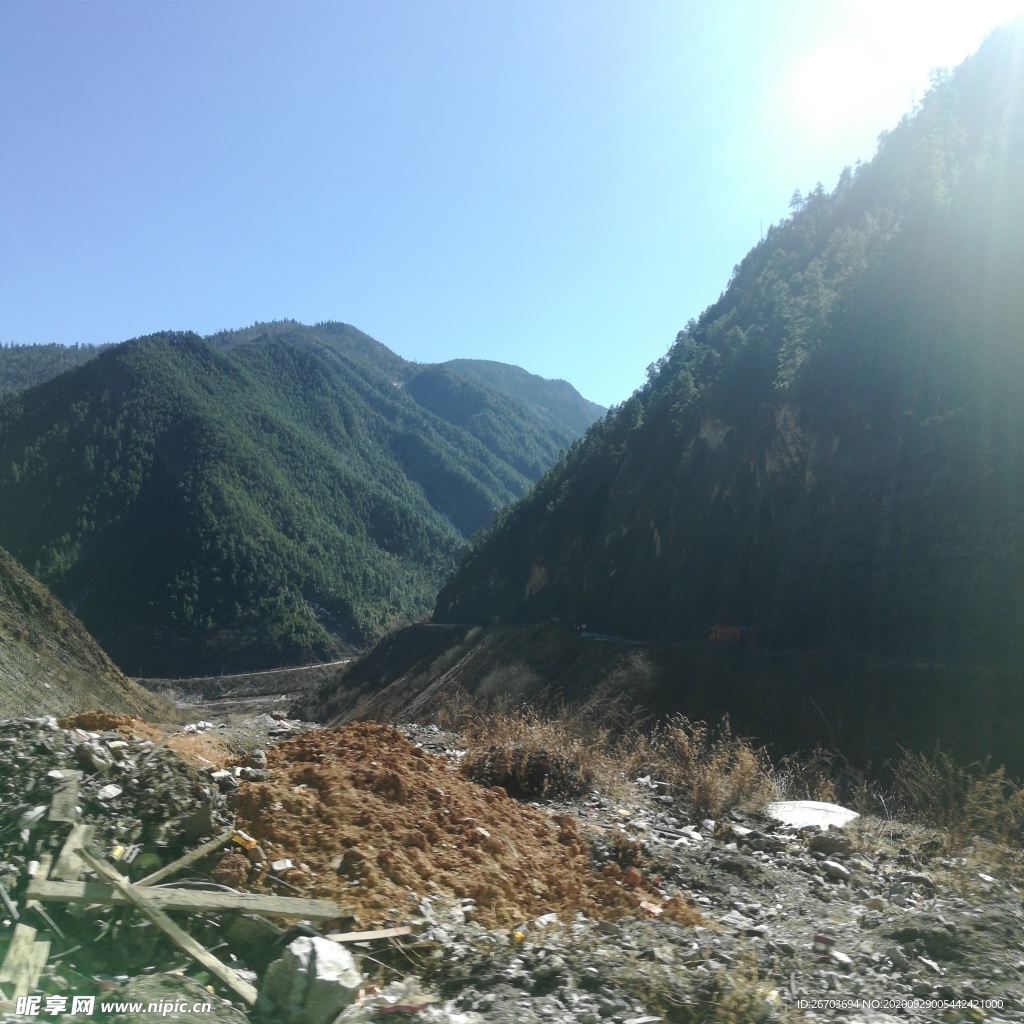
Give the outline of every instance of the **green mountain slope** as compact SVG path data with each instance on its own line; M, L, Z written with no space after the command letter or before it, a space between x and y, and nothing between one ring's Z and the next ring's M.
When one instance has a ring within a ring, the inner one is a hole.
M81 365L96 357L105 346L66 346L54 343L37 345L12 345L0 345L0 396L26 388L50 379L68 370Z
M327 321L311 327L289 320L258 324L248 328L221 332L206 338L218 348L231 349L273 338L287 337L291 340L343 352L345 356L389 377L395 382L403 384L423 372L442 368L510 399L531 422L541 425L562 448L581 435L587 427L606 412L605 408L585 399L567 381L542 378L516 366L488 360L457 359L441 364L417 364L405 360L374 339L348 324ZM92 359L108 346L84 346L0 344L0 396L41 383Z
M686 327L639 391L592 428L522 502L502 512L493 531L471 549L437 601L435 621L541 620L552 615L610 633L657 639L700 639L716 620L750 625L765 646L868 652L892 658L1003 662L1019 657L1024 646L1024 291L1024 25L996 33L953 75L939 75L918 111L885 137L873 162L844 173L835 190L794 196L793 213L744 258L722 298Z
M489 360L455 359L440 365L456 374L484 385L510 397L532 413L538 422L560 433L570 442L584 433L586 429L606 412L605 408L584 398L566 381L541 378L516 366Z
M157 721L177 721L177 712L158 697L124 677L77 620L35 579L0 547L0 718L49 714L62 715L95 708L131 714Z
M496 509L522 494L557 453L557 441L501 396L467 383L479 408L468 420L428 386L404 385L419 370L352 328L330 324L326 330L285 323L205 340L189 334L158 335L117 346L70 373L0 401L0 540L76 612L115 660L134 673L168 676L326 657L348 645L360 645L401 618L424 614L467 537L489 524Z

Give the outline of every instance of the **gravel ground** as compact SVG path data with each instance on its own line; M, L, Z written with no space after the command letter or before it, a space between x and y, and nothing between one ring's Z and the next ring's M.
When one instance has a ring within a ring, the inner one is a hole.
M64 728L51 717L0 722L0 885L28 921L23 892L28 862L58 850L67 829L43 814L66 771L81 771L78 820L95 825L97 848L131 850L136 873L172 858L229 822L241 806L288 794L317 843L302 847L282 815L264 860L291 857L299 870L284 877L299 891L365 898L364 916L414 924L415 935L385 944L352 947L368 985L363 999L340 1019L387 1022L405 1005L407 1019L487 1024L558 1021L567 1024L799 1020L954 1022L1024 1020L1024 920L1019 853L974 846L951 852L943 836L912 825L861 819L842 830L791 829L764 815L733 812L719 821L699 820L649 781L639 780L618 800L594 794L569 803L525 805L474 786L452 770L458 759L458 738L428 727L337 734L331 729L269 748L265 767L250 767L226 784L223 769L175 752L119 721L116 728ZM48 905L55 933L39 995L126 992L134 986L209 983L148 925L106 909L72 911ZM447 799L427 798L435 823L473 806L418 845L409 832L392 831L390 849L415 848L421 875L391 866L385 821L424 818L420 798L445 777ZM374 849L345 823L318 817L342 776L332 757L347 760L344 781L348 806L369 808L361 829L378 825ZM479 882L496 863L511 871L474 829L500 839L530 833L499 901ZM219 921L192 919L188 926L209 947L225 944ZM265 885L266 862L254 856L235 881L258 890ZM207 884L224 866L210 860L190 877ZM0 955L9 940L14 918L1 907ZM345 854L358 848L370 870L359 874ZM217 995L218 1019L244 1019ZM234 964L258 982L260 971L238 956ZM175 982L162 972L183 968L196 978ZM460 863L473 863L477 874L460 877ZM465 845L466 861L456 859L457 834ZM288 734L301 727L278 721L277 731ZM15 1010L11 1002L0 1005L5 1020Z

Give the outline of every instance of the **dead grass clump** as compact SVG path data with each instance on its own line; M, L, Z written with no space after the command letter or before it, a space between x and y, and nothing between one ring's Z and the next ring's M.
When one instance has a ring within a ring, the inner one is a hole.
M714 731L702 722L693 723L680 714L670 719L657 745L659 774L668 784L670 792L686 799L696 813L717 817L733 808L758 809L763 807L774 794L767 757L763 750L755 748L750 741L733 735L727 715Z
M466 725L467 750L460 769L471 780L487 786L500 786L512 797L528 800L573 798L590 791L603 768L604 735L585 737L576 717L564 710L555 717L545 717L531 707L511 712L500 711L472 718Z
M773 770L773 781L777 798L783 800L810 800L833 802L838 801L838 787L836 781L836 755L818 746L808 754L783 756Z
M922 821L946 830L956 843L970 836L980 836L998 843L1021 842L1024 837L1024 790L1007 777L1003 766L993 770L987 762L975 763L966 767L957 764L939 748L931 755L904 750L898 762L889 765L892 779L890 799L896 813L909 819Z

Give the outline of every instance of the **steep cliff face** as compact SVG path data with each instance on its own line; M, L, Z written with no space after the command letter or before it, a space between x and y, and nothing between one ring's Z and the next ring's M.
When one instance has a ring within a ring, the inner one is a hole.
M1024 60L1024 28L999 31L952 76L939 76L918 111L882 140L875 160L843 175L832 194L816 188L744 258L722 298L683 330L642 389L593 427L523 501L502 513L494 530L471 549L437 601L435 621L535 620L556 616L614 633L657 639L699 638L716 619L753 625L768 646L853 649L897 657L1008 659L1021 651L1024 599L1016 582L1024 570L1024 251Z

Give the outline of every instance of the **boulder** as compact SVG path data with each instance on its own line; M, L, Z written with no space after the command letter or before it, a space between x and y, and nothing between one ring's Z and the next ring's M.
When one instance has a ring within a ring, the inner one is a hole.
M268 967L256 1006L262 1018L282 1020L287 1024L329 1024L348 1006L356 1000L362 983L362 977L351 954L339 944L323 937L300 936L290 943L283 956Z

